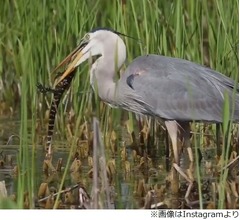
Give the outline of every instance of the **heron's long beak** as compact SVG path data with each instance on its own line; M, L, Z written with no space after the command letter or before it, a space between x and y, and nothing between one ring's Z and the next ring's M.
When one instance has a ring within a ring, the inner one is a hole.
M77 62L80 60L83 55L82 50L86 44L87 43L82 43L73 51L62 61L60 63L52 72L52 73L54 72L63 66L67 63L69 63L67 68L66 70L56 82L55 85L57 85L59 83L71 73L73 72L73 71L76 67Z

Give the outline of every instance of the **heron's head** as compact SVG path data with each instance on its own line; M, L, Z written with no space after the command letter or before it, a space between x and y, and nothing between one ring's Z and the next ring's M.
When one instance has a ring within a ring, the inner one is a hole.
M77 68L80 64L87 60L91 57L99 55L107 59L109 58L116 62L118 69L122 65L126 57L126 49L125 45L123 41L119 36L120 33L113 31L109 29L102 28L100 29L95 29L88 33L81 39L80 43L73 52L72 52L56 67L54 71L67 63L68 63L67 69L59 79L57 83L61 82L63 79L73 72L73 70Z

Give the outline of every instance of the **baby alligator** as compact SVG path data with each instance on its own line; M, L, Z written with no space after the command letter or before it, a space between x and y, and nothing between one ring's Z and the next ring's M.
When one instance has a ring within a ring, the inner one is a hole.
M60 102L61 98L63 94L70 86L72 80L76 72L75 70L60 82L56 85L54 89L53 88L45 87L41 84L39 84L38 82L37 87L40 92L46 94L44 93L50 92L54 94L50 109L48 126L47 137L46 146L45 144L45 149L48 155L50 156L52 152L51 148L51 144L52 140L54 126L56 113L57 113L57 109Z

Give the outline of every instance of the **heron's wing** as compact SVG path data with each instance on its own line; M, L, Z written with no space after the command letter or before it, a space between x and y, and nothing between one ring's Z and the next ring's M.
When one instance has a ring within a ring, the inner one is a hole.
M142 103L147 105L145 109L149 108L150 113L165 119L172 119L182 121L200 120L205 121L213 121L218 122L222 121L223 114L224 96L225 91L232 100L233 94L234 81L227 77L217 72L205 67L185 60L154 55L145 56L139 57L130 64L125 73L120 80L122 85L125 84L125 91L122 91L127 100L133 94L138 97ZM235 108L234 118L238 117L238 90L236 96L232 104L237 105ZM132 104L132 100L128 104L130 108Z

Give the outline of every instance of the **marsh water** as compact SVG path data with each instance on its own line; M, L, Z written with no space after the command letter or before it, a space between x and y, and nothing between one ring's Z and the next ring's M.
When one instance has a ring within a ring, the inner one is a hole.
M199 187L196 176L196 169L191 167L185 150L183 150L180 166L182 170L192 181L193 185L187 200L184 198L187 190L190 183L184 177L180 175L180 183L178 195L171 193L171 160L166 160L166 137L164 132L160 132L162 136L154 139L152 146L143 146L138 146L123 144L130 142L124 127L121 131L123 134L121 140L112 148L117 148L114 153L106 146L104 159L106 164L104 168L106 170L111 206L107 208L122 208L126 209L139 208L199 208ZM28 146L29 158L30 170L34 169L33 184L34 208L50 208L54 207L46 202L50 195L58 192L63 177L64 178L62 190L66 190L61 195L60 200L62 201L58 208L88 208L82 204L79 206L79 201L80 195L75 184L79 184L90 199L93 194L94 181L93 174L94 166L92 163L92 146L85 145L86 141L79 141L78 147L73 151L70 150L69 143L58 135L54 136L53 144L55 149L51 165L56 166L61 160L61 165L57 172L44 172L44 164L45 156L43 135L46 131L39 132L38 143L33 147L31 144L31 135L29 135L29 142ZM17 195L18 179L19 171L17 171L19 154L20 140L19 133L20 121L2 117L0 120L0 181L5 181L5 185L7 190L7 196L16 199ZM216 188L219 181L217 171L219 165L216 156L216 148L212 140L214 139L213 135L208 135L205 144L209 146L198 146L199 159L200 169L202 197L204 207L214 208L217 203L216 194L217 196ZM98 172L99 207L106 208L106 199L104 187L101 181L103 174L100 168ZM233 190L228 192L231 197L231 208L237 208L238 200L234 195L239 192ZM66 167L68 159L70 159L70 166ZM65 170L67 171L64 177Z
M19 133L20 122L14 119L4 118L0 118L0 125L1 132L0 141L0 159L1 163L0 170L0 181L5 181L8 196L17 195L17 184L18 186L17 176L13 169L19 164L17 164L19 153L20 142ZM114 191L117 196L114 195L114 207L123 208L138 208L143 205L144 202L142 197L137 194L142 193L144 187L145 181L150 183L163 183L164 177L167 173L162 173L165 174L147 178L148 174L144 177L143 173L137 171L137 168L128 174L124 173L124 168L122 168L117 171L114 177L118 182L113 184L118 186L118 190L114 185ZM48 183L48 187L53 190L57 191L69 156L70 151L66 146L68 145L67 141L63 141L54 139L54 145L58 147L54 151L54 156L52 162L55 165L60 157L63 162L63 166L60 172L56 174L45 175L43 171L43 162L45 158L45 153L43 144L38 144L33 151L31 144L27 145L29 153L29 163L30 165L32 156L34 157L34 167L28 169L34 169L34 190L37 202L37 199L39 188L42 183ZM64 188L69 187L81 181L90 195L91 194L92 186L92 178L89 172L91 168L88 163L88 157L81 158L81 169L74 173L68 167L69 171L64 182ZM151 162L152 172L158 172L157 166L160 166L161 162L160 156L156 156ZM131 161L132 150L127 147L126 153ZM121 156L116 156L116 161L121 162ZM136 185L139 181L141 182L142 188ZM38 203L36 203L37 208L41 208ZM62 208L69 207L69 203L67 206L62 206ZM30 136L29 138L29 144L30 142ZM148 169L147 165L145 169ZM140 192L136 192L137 189Z

